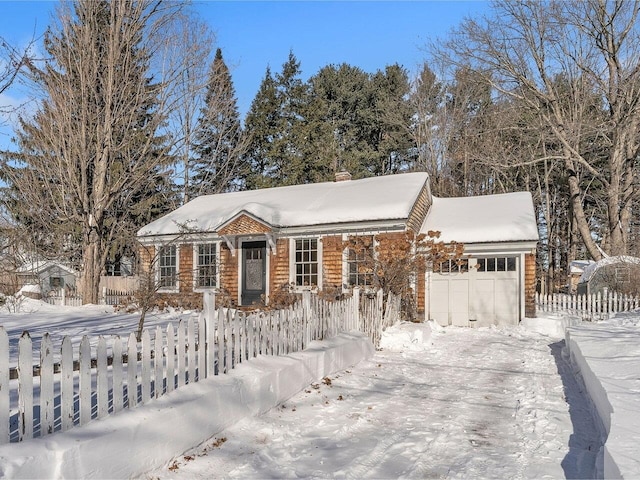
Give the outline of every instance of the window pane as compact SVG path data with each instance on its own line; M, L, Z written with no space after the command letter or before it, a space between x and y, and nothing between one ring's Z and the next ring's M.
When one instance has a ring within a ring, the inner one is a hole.
M317 251L317 239L300 239L295 241L295 261L296 285L303 286L317 285L318 258Z
M196 287L216 287L217 265L217 255L216 257L217 248L216 244L203 244L198 246L198 257Z
M481 272L485 272L486 270L486 259L482 258L478 258L480 259L477 259L477 271Z
M508 257L507 260L507 271L516 271L516 258L514 257Z
M485 260L487 261L486 271L495 271L496 269L496 259L494 258L489 258Z
M160 287L176 287L176 246L169 246L161 248L159 259L159 281Z
M496 271L506 271L506 263L505 258L501 257L499 258L497 258L496 269Z

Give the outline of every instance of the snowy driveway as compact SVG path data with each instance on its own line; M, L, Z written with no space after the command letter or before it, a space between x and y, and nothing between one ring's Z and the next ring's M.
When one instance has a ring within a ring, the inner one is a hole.
M516 329L438 329L429 335L428 326L426 331L424 343L400 350L401 336L369 360L311 386L283 405L258 418L246 419L163 467L147 474L146 478L392 478L591 478L599 440L586 402L561 355L560 340Z

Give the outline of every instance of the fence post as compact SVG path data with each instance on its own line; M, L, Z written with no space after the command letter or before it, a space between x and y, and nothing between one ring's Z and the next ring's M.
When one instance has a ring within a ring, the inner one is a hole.
M9 342L8 335L3 327L0 324L0 444L8 443L10 439L10 407L9 384L10 380L9 369Z
M123 409L123 375L122 342L119 336L115 336L112 345L112 353L113 357L112 364L112 383L113 407L112 412L117 413Z
M19 352L18 353L18 377L19 407L18 417L19 435L19 440L28 439L33 438L33 378L32 355L32 343L28 332L24 331L20 338L18 345Z
M84 335L82 338L79 349L79 362L80 366L79 379L79 387L80 393L79 397L80 421L80 425L86 425L91 419L92 409L91 386L91 349L88 336Z
M97 347L96 365L97 381L97 418L101 418L108 415L108 390L107 367L107 352L106 341L103 336L99 336Z
M360 287L354 287L352 296L353 302L353 310L354 328L359 330L361 325L360 316Z
M155 330L154 343L154 394L155 398L159 398L163 393L163 386L164 382L163 373L163 335L162 328L158 325Z
M130 409L135 407L138 402L138 374L137 376L138 354L136 335L132 332L129 336L127 347L128 354L127 357L127 390L128 408Z
M61 347L61 384L60 388L61 392L61 430L65 431L73 427L74 423L74 393L73 384L74 380L73 363L73 350L70 337L64 336Z
M167 342L166 374L166 392L168 393L174 390L175 384L175 334L173 324L169 323L166 328Z

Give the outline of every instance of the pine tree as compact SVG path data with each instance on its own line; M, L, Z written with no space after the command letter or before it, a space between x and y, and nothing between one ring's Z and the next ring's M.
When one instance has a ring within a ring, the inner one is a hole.
M247 178L247 189L304 183L306 166L301 146L304 141L304 115L307 99L307 86L301 79L300 64L293 53L291 52L280 73L273 77L268 67L266 73L246 119L245 127L250 139L248 155L252 166L252 171Z
M61 253L78 259L81 272L81 288L85 303L97 303L99 282L107 258L135 236L135 230L150 220L150 216L166 209L171 194L165 172L170 163L164 138L157 134L164 118L157 105L161 86L152 82L150 72L150 50L146 47L147 36L175 7L155 2L120 0L81 0L61 6L58 24L45 35L44 46L50 59L42 70L33 71L34 79L43 90L43 98L33 118L21 118L17 134L18 154L3 154L4 164L3 173L9 189L6 204L16 219L26 224Z
M278 122L279 112L277 105L276 90L276 84L269 67L267 67L265 75L262 81L258 92L252 103L245 122L245 129L249 139L245 162L251 166L245 177L245 187L249 190L271 186L271 172L272 158L271 143L278 134L279 120Z
M190 197L206 194L226 192L242 188L242 177L245 172L243 161L246 142L242 131L236 97L230 73L223 59L221 51L218 47L210 69L204 108L199 119L195 137L195 156L190 167L191 176Z

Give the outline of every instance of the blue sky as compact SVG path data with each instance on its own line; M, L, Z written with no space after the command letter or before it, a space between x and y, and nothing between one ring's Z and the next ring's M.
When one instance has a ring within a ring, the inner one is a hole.
M247 1L194 1L195 7L216 34L217 42L230 69L236 90L241 113L245 115L258 89L268 64L274 72L278 72L292 50L301 63L304 80L326 65L347 62L370 73L394 63L400 63L413 74L425 59L424 47L428 40L443 36L466 16L474 16L487 11L488 2L478 1ZM33 36L39 37L49 24L56 2L23 0L0 0L0 35L15 45L23 45ZM15 89L10 95L20 97L25 93Z

